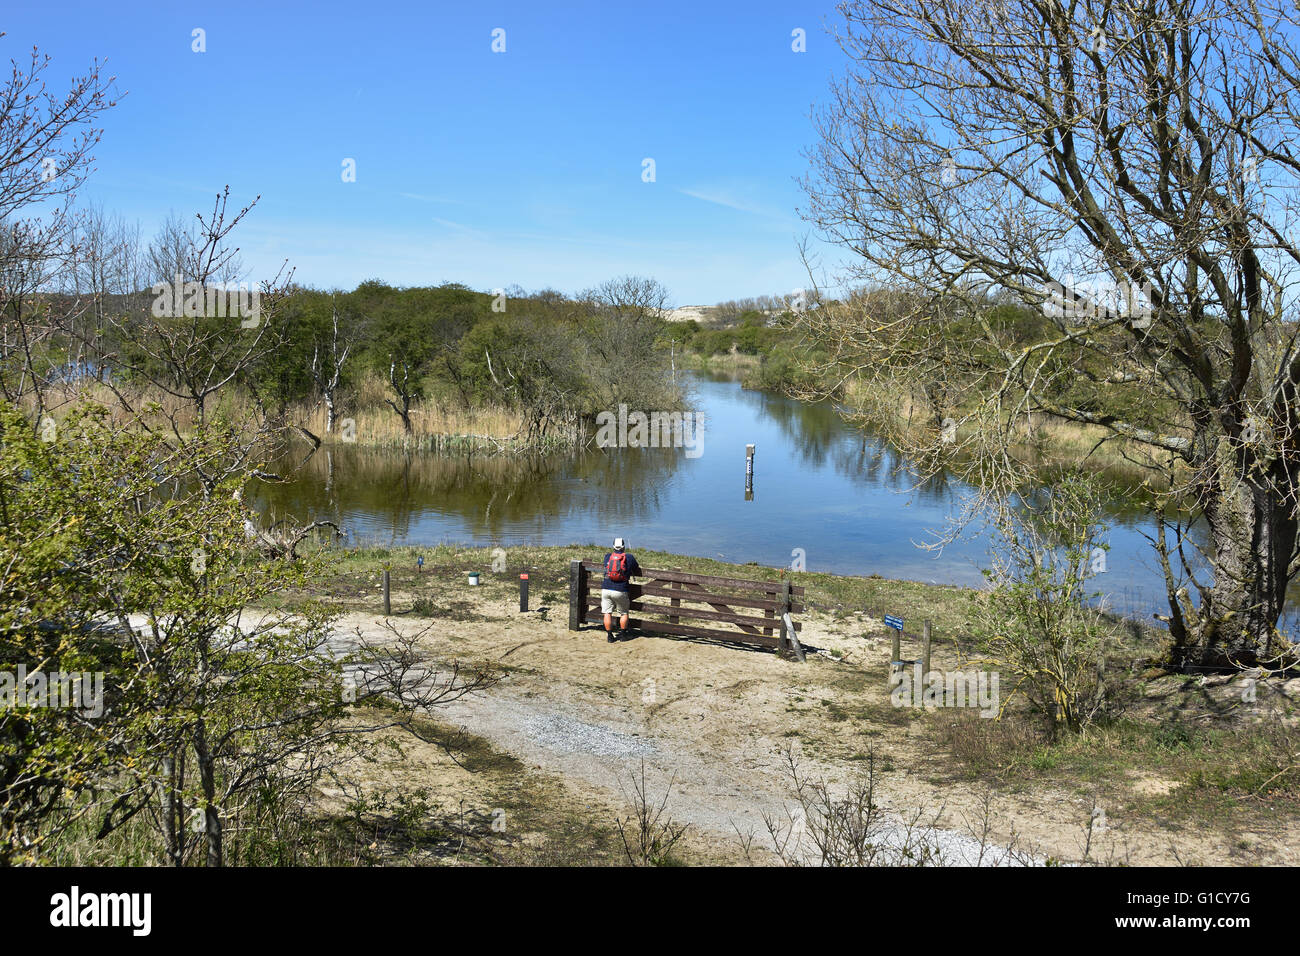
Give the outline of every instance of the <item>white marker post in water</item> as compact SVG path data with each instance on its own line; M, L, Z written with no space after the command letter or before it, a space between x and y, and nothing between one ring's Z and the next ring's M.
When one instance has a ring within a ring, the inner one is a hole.
M746 449L746 467L745 490L745 500L749 501L753 500L753 477L755 444L747 444Z

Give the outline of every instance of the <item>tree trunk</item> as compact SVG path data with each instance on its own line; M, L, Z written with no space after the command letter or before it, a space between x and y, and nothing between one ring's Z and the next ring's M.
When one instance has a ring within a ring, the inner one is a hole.
M1289 644L1276 628L1285 603L1291 557L1295 552L1300 523L1288 490L1295 487L1296 476L1284 472L1293 465L1278 457L1255 468L1243 469L1235 456L1223 455L1224 463L1217 468L1218 480L1203 502L1209 536L1206 550L1214 583L1201 591L1201 606L1194 611L1185 608L1186 626L1174 621L1172 663L1183 668L1247 667L1292 653Z
M199 765L200 781L204 796L204 810L205 816L203 828L206 846L206 865L210 867L223 867L223 838L219 812L216 804L215 783L215 763L208 746L204 721L200 718L197 723L194 740L197 760Z
M170 866L183 866L184 846L183 806L179 798L180 790L183 782L184 770L183 758L168 756L162 760L162 826L165 850Z

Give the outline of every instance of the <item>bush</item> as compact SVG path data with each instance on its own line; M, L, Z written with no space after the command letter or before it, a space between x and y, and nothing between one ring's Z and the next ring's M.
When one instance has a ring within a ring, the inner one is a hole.
M1063 729L1073 732L1082 729L1100 710L1103 698L1100 668L1105 650L1117 637L1115 624L1107 619L1097 601L1100 592L1089 591L1087 580L1105 547L1096 545L1102 534L1100 499L1093 480L1075 472L1045 491L1045 499L1035 504L1005 501L998 506L993 521L996 531L993 567L984 572L992 587L976 597L976 633L987 664L1006 672L1014 679L1001 681L1026 697L1033 711L1045 718L1053 738Z

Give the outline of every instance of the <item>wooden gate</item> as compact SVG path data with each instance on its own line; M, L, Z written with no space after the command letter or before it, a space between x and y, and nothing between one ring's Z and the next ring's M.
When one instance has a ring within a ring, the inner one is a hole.
M802 626L791 615L803 612L804 605L796 600L804 595L804 588L785 581L755 581L671 570L642 568L641 581L630 583L630 623L643 633L706 639L775 649L783 657L791 649L801 662L805 655L796 635ZM569 630L579 630L583 623L603 623L600 607L600 585L605 567L596 561L572 560L570 569ZM728 628L695 625L684 620L732 626ZM667 599L667 603L651 602L649 598Z

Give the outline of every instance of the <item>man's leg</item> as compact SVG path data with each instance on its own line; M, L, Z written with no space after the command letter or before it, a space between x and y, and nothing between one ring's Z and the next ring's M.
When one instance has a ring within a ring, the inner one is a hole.
M607 641L611 643L615 642L615 637L612 631L613 615L618 609L613 599L608 591L602 589L601 596L601 608L603 615L604 626L607 636Z
M616 608L620 613L619 627L622 632L626 633L629 627L630 593L624 592L618 597L618 603Z

